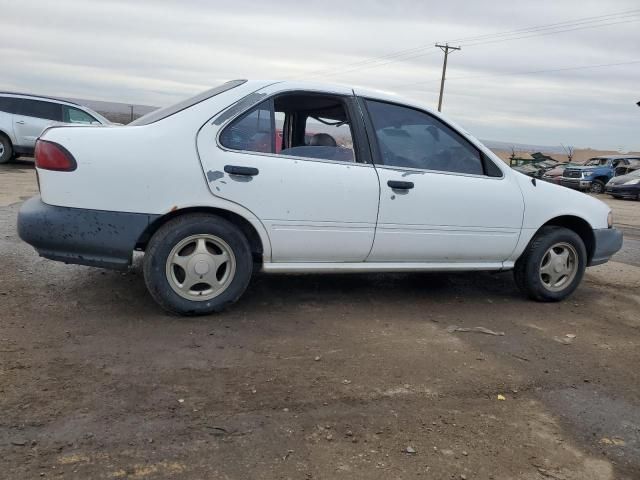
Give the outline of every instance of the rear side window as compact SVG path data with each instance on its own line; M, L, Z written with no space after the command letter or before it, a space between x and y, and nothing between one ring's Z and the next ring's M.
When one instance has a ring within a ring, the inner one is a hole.
M90 124L97 121L96 119L84 111L77 108L67 106L63 106L63 122L69 123Z
M354 145L347 102L338 96L311 93L297 92L278 95L272 99L266 100L230 123L222 132L219 139L221 146L234 150L264 153L271 153L277 155L343 162L355 162Z
M275 149L275 135L273 127L271 111L271 102L268 100L261 103L246 113L224 129L220 137L220 144L224 147L235 150L265 153L272 153Z
M485 175L484 161L481 152L454 130L436 118L424 112L407 107L384 102L367 100L367 106L376 135L383 165L448 172L479 175Z
M56 121L62 121L62 105L55 103L38 100L26 99L19 99L15 114Z

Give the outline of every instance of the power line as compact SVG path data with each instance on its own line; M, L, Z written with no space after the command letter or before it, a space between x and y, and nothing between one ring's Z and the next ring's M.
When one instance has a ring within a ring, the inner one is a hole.
M640 17L633 19L629 19L622 21L599 24L582 26L577 26L579 27L558 30L534 33L530 35L524 35L515 37L491 39L489 40L466 44L462 42L462 45L466 47L475 46L499 42L523 39L532 37L552 35L566 32L590 29L636 22L640 21Z
M588 17L567 21L544 25L533 26L520 29L477 36L463 37L449 42L476 42L463 44L463 46L473 46L502 41L515 40L537 36L550 35L569 31L580 30L640 21L640 18L611 22L622 15L633 16L640 15L640 9L626 11L603 15ZM422 56L420 52L435 48L430 44L399 50L382 55L347 64L337 68L319 69L302 75L295 78L315 77L321 75L331 76L348 73L362 69L375 68L399 61L403 61ZM563 28L565 27L577 27L575 28Z
M391 60L386 62L368 66L352 68L352 69L332 73L324 74L330 76L338 74L344 74L359 70L371 68L375 68L397 62L398 60ZM421 52L405 57L401 59L403 61L425 56L437 54L438 53L435 49L435 47L431 47L434 49L433 51Z
M601 64L587 65L554 69L537 70L522 72L511 72L487 75L473 76L467 76L451 77L450 80L465 79L486 78L500 76L507 76L531 74L548 73L577 70L597 68L618 66L634 64L640 63L640 60L635 60L633 61L624 62Z
M488 78L504 76L513 76L534 74L547 73L597 68L620 66L635 64L639 64L640 60L636 60L632 61L624 62L601 64L587 65L561 68L515 72L506 72L494 74L473 76L467 76L449 77L448 80L474 79L481 78ZM423 81L419 82L416 82L388 87L394 89L424 84L428 82Z
M491 37L514 35L530 32L555 28L559 28L568 26L602 21L615 20L615 19L609 17L615 17L623 15L629 15L634 16L640 14L640 8L611 14L588 17L585 17L578 19L548 24L534 26L508 31L496 33L486 34L474 37L465 37L449 40L450 43L456 42L456 43L468 41L482 40Z

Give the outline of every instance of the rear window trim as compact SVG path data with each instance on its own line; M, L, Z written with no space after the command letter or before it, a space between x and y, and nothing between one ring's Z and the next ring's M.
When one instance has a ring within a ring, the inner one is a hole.
M128 124L130 126L143 126L152 124L165 119L205 101L213 97L245 84L249 80L243 79L229 81L184 100L170 106L155 110L139 118Z

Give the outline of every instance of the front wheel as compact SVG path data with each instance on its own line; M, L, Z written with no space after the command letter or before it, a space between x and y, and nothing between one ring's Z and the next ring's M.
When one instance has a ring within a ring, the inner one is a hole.
M182 315L203 315L220 311L238 299L245 290L251 277L253 262L250 248L246 237L235 225L218 216L198 213L181 216L166 223L152 237L146 250L143 266L145 282L151 295L158 304L169 312Z
M573 231L566 228L553 226L547 226L540 229L516 263L514 270L515 281L521 291L534 300L545 302L560 301L569 296L577 287L581 281L586 267L587 258L585 246L581 238Z
M604 192L605 188L605 183L600 180L593 180L590 187L590 192L596 194L600 194Z

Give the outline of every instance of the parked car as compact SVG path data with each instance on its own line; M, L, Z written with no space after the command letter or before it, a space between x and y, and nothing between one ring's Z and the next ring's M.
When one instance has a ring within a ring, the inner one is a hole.
M9 162L14 156L25 155L33 155L36 140L47 127L64 124L97 125L109 125L110 123L106 118L88 108L71 102L40 96L0 92L0 164Z
M541 178L544 172L544 168L533 163L529 163L511 167L516 171L530 177L535 178Z
M633 198L640 201L640 169L636 169L630 173L612 178L606 185L605 192L615 198Z
M547 172L556 168L559 162L546 155L539 152L531 154L534 160L532 161L528 161L524 159L514 158L511 159L510 163L513 169L517 171L533 178L543 178L546 173Z
M566 168L561 179L561 185L574 189L590 191L592 193L603 193L607 182L614 177L617 168L630 165L640 159L640 157L620 155L614 155L610 156L605 156L595 157L589 160L582 166L573 165Z
M564 171L568 165L564 164L560 164L551 169L546 171L542 176L541 179L548 182L556 184L560 184Z
M36 144L36 163L41 195L23 203L18 216L18 234L44 257L69 263L124 269L131 263L133 250L144 251L143 267L145 282L152 297L168 311L183 314L205 314L219 310L240 298L256 268L268 273L514 270L516 283L531 299L556 302L570 295L580 283L586 266L602 264L621 247L622 234L612 227L611 209L600 200L516 173L469 133L422 105L367 90L316 84L235 80L118 128L53 127L46 130ZM285 124L280 151L275 146L275 131L278 124ZM315 132L307 142L304 135Z

